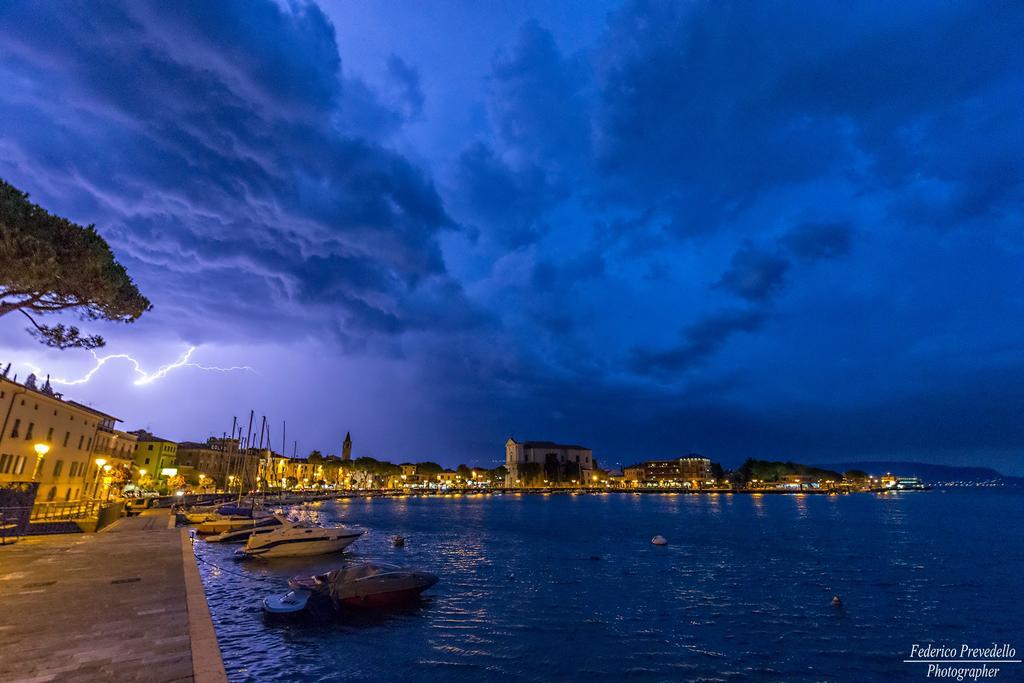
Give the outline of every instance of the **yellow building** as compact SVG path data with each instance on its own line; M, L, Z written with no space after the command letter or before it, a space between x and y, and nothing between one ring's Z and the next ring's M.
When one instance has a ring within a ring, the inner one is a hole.
M142 473L143 469L153 480L158 481L177 475L177 444L172 441L158 437L144 430L139 429L132 432L137 438L134 454L135 467Z
M99 484L101 469L95 464L93 452L102 424L104 434L111 430L116 418L86 406L66 400L47 383L39 386L34 375L30 375L23 385L0 375L0 486L16 483L39 482L36 502L74 501L94 495Z

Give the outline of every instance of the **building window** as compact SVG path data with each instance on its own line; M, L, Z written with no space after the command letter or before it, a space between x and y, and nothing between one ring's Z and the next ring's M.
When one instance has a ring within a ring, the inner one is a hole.
M11 438L16 438L19 436L19 432L21 420L16 418L11 433Z
M49 502L55 500L57 490L56 486L52 486L48 492L46 500Z
M80 450L82 449L84 441L84 435L80 435L80 437L77 448Z
M67 431L63 440L63 447L67 447L70 435L70 431Z
M91 436L88 441L88 445L87 448L89 449L93 448L92 447L93 438Z
M71 496L71 487L67 487L66 493L64 499L65 502L69 501Z
M147 446L147 450L151 451L153 450L153 446L154 445L150 444Z
M63 460L56 460L54 465L53 476L55 478L59 477L61 474L63 466Z
M34 422L30 422L26 431L25 440L31 440L33 437L34 426Z
M14 463L12 474L15 475L20 475L23 473L25 465L25 457L20 455L15 458Z
M69 469L69 477L74 478L77 473L78 463L73 461Z
M144 464L150 464L150 458L146 458Z
M0 454L0 474L5 474L9 471L10 467L13 457L11 454Z
M53 427L49 427L46 439L47 442L52 442L52 440L54 429Z

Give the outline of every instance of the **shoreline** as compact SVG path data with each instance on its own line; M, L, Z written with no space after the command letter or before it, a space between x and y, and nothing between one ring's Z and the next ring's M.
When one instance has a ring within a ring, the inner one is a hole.
M194 683L226 683L227 677L207 598L192 545L192 541L187 527L178 527L180 534L186 603L193 675ZM169 528L175 528L175 516L169 515Z

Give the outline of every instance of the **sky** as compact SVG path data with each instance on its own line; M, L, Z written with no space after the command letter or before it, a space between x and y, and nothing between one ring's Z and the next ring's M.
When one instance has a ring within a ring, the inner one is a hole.
M56 2L13 0L0 5L0 175L54 213L97 227L155 307L136 323L82 325L108 338L97 356L117 355L80 383L98 363L88 351L50 351L30 339L17 315L0 317L0 358L22 376L35 368L65 394L167 438L198 441L229 430L233 417L268 416L275 449L337 453L348 430L357 456L496 466L508 436L586 444L604 467L698 452L732 467L751 457L820 463L878 459L989 466L1024 475L1024 25L1024 4L1009 2L545 2L395 1Z

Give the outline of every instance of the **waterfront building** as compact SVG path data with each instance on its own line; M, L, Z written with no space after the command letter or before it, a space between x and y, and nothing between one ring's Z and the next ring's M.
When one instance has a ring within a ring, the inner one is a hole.
M119 420L111 416L105 416L99 423L95 437L92 452L93 459L99 458L104 460L113 467L126 469L130 472L133 464L137 437L135 433L119 430L115 425Z
M678 486L690 488L697 488L711 480L711 463L710 459L694 454L683 457L666 460L651 460L625 468L623 478L633 486Z
M260 457L260 452L255 449L244 450L239 448L239 439L209 437L205 443L185 441L177 444L176 463L179 473L195 479L201 486L211 486L222 488L228 485L230 477L245 477L251 480L257 470L257 461Z
M101 424L105 425L103 433L111 432L118 419L87 406L68 400L52 389L48 380L40 386L32 374L21 384L0 374L0 486L38 482L37 502L73 501L93 495L99 484L101 468L94 462L93 451Z
M119 420L111 416L105 416L99 423L92 447L92 462L97 465L102 462L100 479L95 484L103 486L93 495L109 496L113 494L120 494L126 484L132 482L133 474L134 455L137 439L136 434L117 429L115 425Z
M137 438L135 447L134 458L135 465L140 473L144 470L147 475L156 481L177 475L177 443L173 441L159 437L143 429L131 431Z
M644 482L646 475L645 467L641 464L625 467L623 473L623 479L627 486L637 486Z
M578 445L560 444L548 441L529 441L519 442L510 437L506 442L506 453L505 466L507 470L506 486L540 486L544 480L552 481L565 479L565 483L586 481L594 467L593 455L591 449Z
M461 479L457 472L447 470L437 473L436 478L437 483L442 486L455 486L460 483Z

